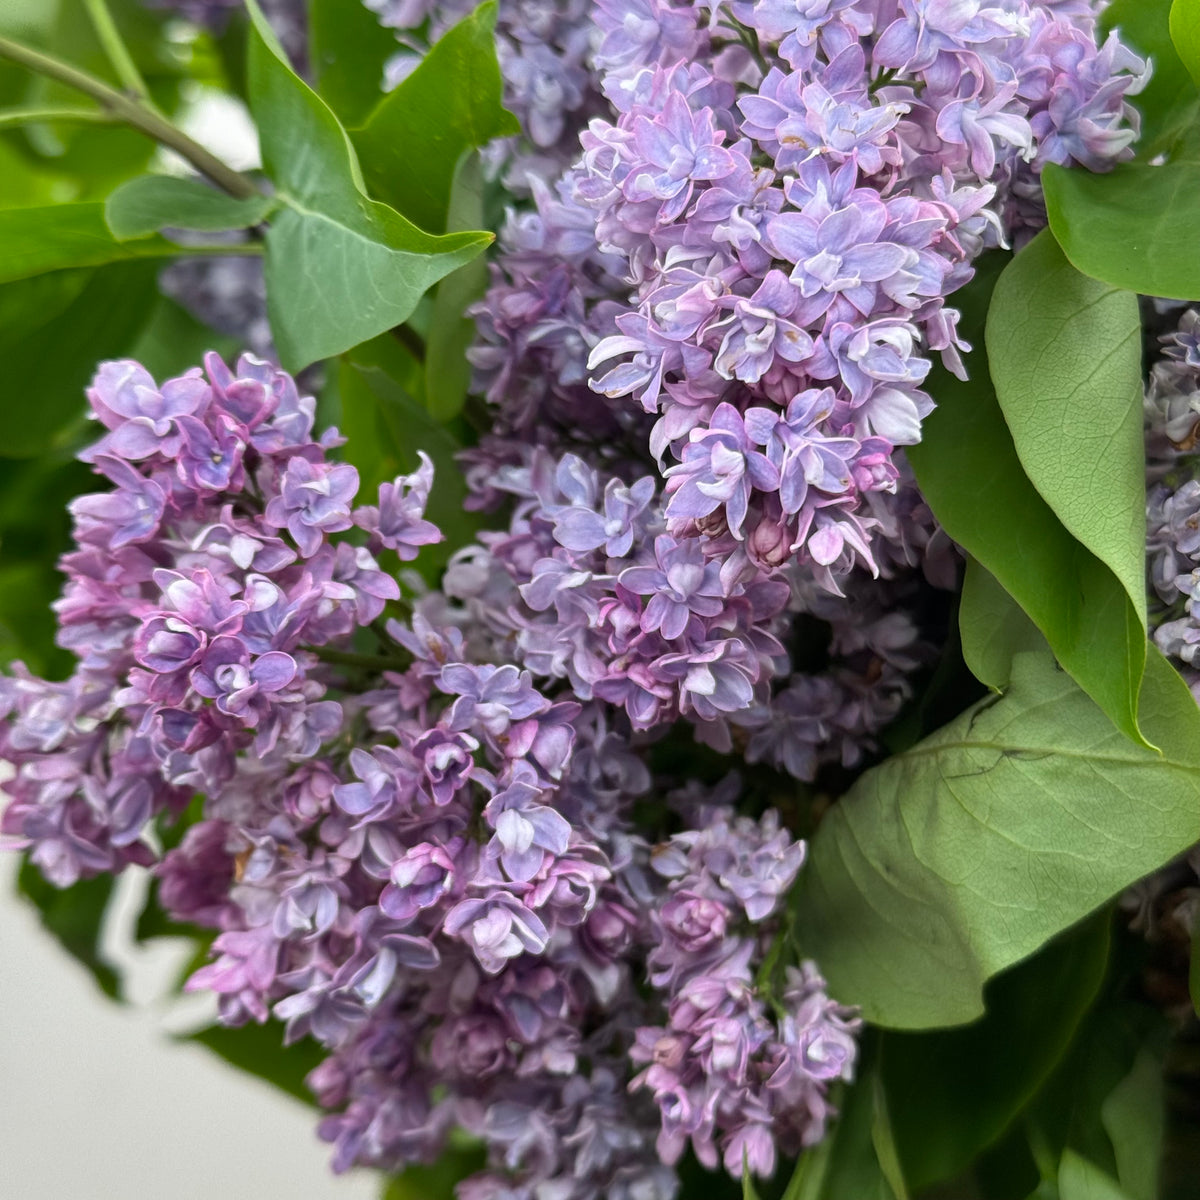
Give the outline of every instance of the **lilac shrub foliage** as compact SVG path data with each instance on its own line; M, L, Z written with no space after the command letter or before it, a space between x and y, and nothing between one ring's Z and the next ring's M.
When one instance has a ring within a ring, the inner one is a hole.
M395 569L442 535L423 515L434 480L430 462L365 499L332 431L314 441L314 406L287 375L251 356L157 385L135 362L105 363L88 396L105 435L84 456L112 489L74 501L77 549L65 557L60 640L80 661L69 681L44 682L19 669L0 685L10 800L1 826L58 885L132 863L153 864L168 915L216 931L212 959L188 984L218 993L224 1022L283 1020L288 1040L313 1036L328 1053L311 1078L337 1169L433 1161L458 1125L486 1145L488 1168L459 1185L460 1200L668 1200L687 1148L707 1167L760 1174L824 1136L831 1082L853 1076L857 1018L828 995L816 963L786 964L787 899L806 851L734 769L775 770L776 794L867 763L934 652L920 623L931 591L955 586L956 556L915 489L902 448L919 440L932 353L960 371L952 294L982 250L1025 238L1043 222L1038 173L1047 161L1101 169L1125 156L1137 123L1126 102L1145 70L1114 38L1097 48L1090 4L963 3L958 0L766 0L694 6L651 0L501 4L497 32L507 97L525 136L490 153L493 170L514 195L471 355L491 426L464 458L471 503L499 525L454 554L439 589L401 596ZM459 9L407 0L373 5L405 42L396 78ZM677 777L663 761L682 733L730 760L722 783ZM159 837L199 794L202 814L165 854Z

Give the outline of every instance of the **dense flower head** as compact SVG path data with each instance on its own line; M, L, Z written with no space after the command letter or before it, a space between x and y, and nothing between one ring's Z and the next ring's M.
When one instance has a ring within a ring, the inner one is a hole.
M530 450L503 482L515 512L509 527L454 555L442 592L418 593L407 606L374 551L410 559L442 535L423 515L435 481L431 459L379 489L378 504L358 505L358 472L336 459L337 431L314 438L314 404L283 371L249 355L232 367L210 354L203 367L159 384L136 362L103 363L87 395L102 436L81 454L109 488L73 502L77 547L65 556L59 640L79 658L70 680L46 683L18 667L0 683L0 751L14 767L0 829L58 885L138 863L155 867L159 901L174 918L213 929L212 958L186 985L216 994L225 1024L282 1020L288 1041L314 1037L329 1055L311 1078L338 1170L360 1163L393 1169L435 1157L456 1125L485 1143L490 1168L462 1185L467 1195L552 1186L564 1197L675 1196L674 1164L687 1141L704 1163L769 1172L776 1156L819 1139L829 1110L826 1086L852 1072L854 1020L827 997L815 969L763 991L753 974L784 922L783 904L805 852L771 813L758 822L735 814L726 783L659 852L635 812L657 788L641 738L661 739L680 718L708 743L728 751L745 713L767 713L787 656L779 640L796 602L788 579L723 573L697 540L673 536L652 474L624 481L573 455ZM679 1086L712 1120L686 1120L643 1066L643 1046L680 1038ZM837 1042L842 1054L824 1074L801 1056L814 1039ZM354 650L365 626L380 645L374 656Z
M82 455L104 487L71 503L76 545L64 558L58 641L79 660L68 681L41 681L19 666L0 681L0 755L13 766L0 830L59 885L133 864L152 865L167 914L214 930L211 959L187 984L216 994L224 1023L283 1021L288 1042L313 1037L327 1055L309 1079L338 1171L362 1164L394 1171L436 1159L456 1126L480 1142L487 1167L459 1185L460 1200L674 1200L677 1162L689 1150L705 1168L763 1175L825 1135L832 1083L854 1076L858 1019L829 995L817 963L776 963L806 852L772 804L866 766L933 658L930 593L955 586L958 558L918 493L902 449L920 440L933 354L961 373L954 294L984 250L1026 238L1044 221L1037 175L1048 161L1102 170L1127 155L1144 64L1113 38L1097 47L1091 5L943 0L724 0L704 5L657 0L500 1L496 38L506 97L524 132L484 154L512 197L470 357L490 425L462 457L471 507L489 512L490 527L453 553L437 587L380 565L414 561L443 534L424 514L435 482L432 459L364 494L335 430L315 436L315 403L286 372L251 354L158 383L136 362L103 363L87 395L101 435ZM1197 436L1200 324L1189 314L1168 341L1147 400L1164 458L1149 502L1160 645L1185 663L1200 659L1200 490L1181 470ZM386 82L397 83L470 4L367 0L399 40Z

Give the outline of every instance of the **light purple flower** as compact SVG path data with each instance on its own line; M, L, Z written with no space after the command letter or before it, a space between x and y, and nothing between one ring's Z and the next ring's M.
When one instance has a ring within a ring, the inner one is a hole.
M349 529L352 523L349 505L358 489L359 480L357 469L347 464L331 465L311 462L306 458L297 456L289 460L282 479L280 494L269 501L265 515L266 522L277 528L286 527L305 558L312 557L323 543L322 534Z

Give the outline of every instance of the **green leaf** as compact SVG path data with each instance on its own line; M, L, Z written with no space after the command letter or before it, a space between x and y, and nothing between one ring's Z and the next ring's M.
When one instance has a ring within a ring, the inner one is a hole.
M1141 1055L1147 1051L1161 1061L1171 1031L1163 1015L1148 1005L1120 999L1129 965L1118 961L1113 980L1115 996L1101 1001L1086 1018L1068 1053L1025 1114L1024 1126L1045 1178L1055 1178L1061 1156L1068 1147L1115 1178L1119 1171L1117 1154L1103 1116L1105 1105L1130 1077Z
M1145 730L1162 749L1161 756L1126 739L1046 653L1018 654L1005 696L986 699L923 742L864 774L821 822L800 885L796 941L803 955L820 961L834 996L861 1007L867 1019L882 1026L916 1029L963 1023L982 1015L981 985L1200 838L1200 712L1182 680L1156 651L1149 655L1139 714Z
M742 1194L743 1200L760 1200L759 1196L753 1181L753 1177L750 1170L748 1155L744 1154L743 1170L742 1175Z
M168 227L201 231L218 231L243 228L260 223L275 206L273 198L263 195L240 199L229 196L198 180L166 175L145 175L130 180L118 187L105 202L105 219L114 236L123 241L148 235Z
M1119 165L1106 175L1066 169L1050 163L1042 174L1051 229L1073 267L1094 279L1139 293L1185 300L1200 295L1200 249L1191 233L1200 219L1200 162L1174 162L1158 165L1136 162Z
M1123 42L1152 60L1153 70L1149 81L1142 91L1129 99L1142 114L1142 128L1138 145L1139 157L1146 159L1170 146L1180 133L1195 122L1197 102L1197 89L1173 44L1170 27L1171 0L1114 0L1100 13L1099 28L1102 39L1116 27Z
M1196 0L1174 0L1171 6L1169 17L1169 28L1172 41L1180 59L1196 84L1200 85L1200 2Z
M1069 931L1031 958L991 980L985 991L986 1017L966 1028L925 1033L890 1033L883 1038L882 1070L892 1113L892 1125L905 1177L915 1190L949 1179L967 1168L979 1153L998 1139L1029 1102L1062 1059L1102 984L1108 959L1111 920L1107 911Z
M1159 1193L1159 1171L1165 1127L1165 1087L1161 1057L1144 1048L1138 1055L1129 1074L1106 1098L1101 1108L1101 1119L1114 1148L1119 1182L1131 1200L1157 1200Z
M1026 475L1068 531L1112 571L1128 595L1141 633L1109 646L1109 652L1124 653L1126 682L1118 725L1137 738L1137 691L1143 670L1146 623L1145 576L1145 464L1142 426L1141 327L1136 295L1085 277L1071 266L1049 232L1044 230L1006 267L995 287L986 325L987 354L996 395Z
M995 691L1001 691L1008 685L1014 656L1021 651L1035 650L1046 643L1043 636L1019 605L992 574L975 559L968 556L959 607L959 626L964 660L975 677Z
M378 16L364 4L335 0L309 0L308 14L309 58L315 77L318 92L345 125L350 126L362 123L379 101L387 61L401 51L394 32L381 24Z
M124 242L116 239L105 222L104 205L97 201L0 210L0 284L59 269L92 266L133 258L170 256L179 253L179 248L161 238L153 237Z
M480 256L443 279L434 294L433 311L425 357L425 404L434 420L444 422L458 415L463 408L471 378L471 366L466 356L475 334L474 320L464 316L465 309L486 291L488 276L486 260ZM452 231L476 228L483 224L482 174L478 152L470 150L460 162L453 185L447 227Z
M440 38L414 72L379 102L364 126L352 134L368 182L375 193L425 229L444 230L455 169L465 151L483 146L492 139L521 132L516 119L502 107L502 81L495 53L494 34L497 6L490 0Z
M880 1082L874 1045L869 1039L863 1046L863 1058L857 1081L844 1092L839 1115L825 1142L813 1150L802 1152L795 1173L784 1194L784 1200L909 1200L896 1156L889 1125L886 1096Z
M249 99L259 130L264 165L282 205L267 231L265 271L271 327L282 363L293 371L324 357L336 355L405 321L429 286L478 254L492 239L487 233L460 233L434 238L385 205L366 198L351 144L330 108L292 72L256 4L248 0L252 23L249 51ZM409 147L398 147L409 171L417 156L409 157Z
M307 1104L315 1104L312 1093L305 1083L305 1077L325 1059L326 1051L309 1037L285 1047L283 1043L284 1025L273 1019L262 1025L252 1023L236 1028L214 1026L177 1039L184 1042L195 1042L207 1048L238 1069L262 1079Z
M989 255L979 262L977 279L955 298L963 308L963 333L976 348L966 359L970 379L965 383L936 366L929 387L939 406L924 422L921 443L907 452L926 500L947 532L992 574L1042 631L1062 666L1129 736L1138 737L1134 712L1143 666L1145 635L1132 601L1111 570L1071 535L1027 477L990 383L982 328L992 284L1006 259ZM1003 642L981 651L977 641L963 652L978 659L990 685L1004 672L995 663ZM964 638L981 631L969 607L979 596L967 595Z
M0 285L0 352L14 379L21 379L21 400L13 399L14 413L20 412L0 441L0 458L34 456L72 443L84 435L87 407L83 393L99 361L130 353L158 300L153 263L115 263L92 272L58 272ZM37 315L46 318L33 329L25 327ZM10 324L9 314L19 314Z
M1196 921L1192 935L1190 951L1188 980L1190 997L1195 1011L1200 1017L1200 921Z
M206 351L215 351L228 361L233 361L239 350L239 340L216 332L196 319L177 303L161 295L129 355L144 366L155 379L162 380L180 375L192 367L200 365Z
M65 950L85 966L100 989L112 999L120 998L117 973L100 956L99 944L105 912L111 896L113 881L112 876L98 876L80 881L66 888L59 888L48 882L34 864L26 858L22 862L17 881L17 892L32 902L38 910L43 927L58 940Z
M381 1200L453 1200L457 1183L468 1176L484 1169L486 1162L486 1154L483 1145L456 1132L451 1134L450 1143L442 1152L434 1164L414 1166L387 1181L381 1193Z
M1068 1149L1064 1154L1059 1169L1058 1183L1061 1200L1132 1200L1107 1174L1073 1151Z

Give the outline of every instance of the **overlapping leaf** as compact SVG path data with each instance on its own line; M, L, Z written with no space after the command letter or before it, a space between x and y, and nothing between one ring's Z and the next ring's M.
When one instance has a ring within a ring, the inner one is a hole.
M266 235L266 274L269 316L280 360L293 371L323 357L338 354L406 320L427 288L480 252L492 238L487 233L461 233L439 237L428 235L394 210L366 197L352 147L332 111L292 72L259 10L252 4L249 61L249 101L259 129L264 166L276 186L276 197L282 204Z
M375 193L424 228L438 232L445 228L455 169L463 154L496 138L521 132L518 122L502 105L502 83L494 47L496 0L490 0L440 38L414 72L380 102L363 127L353 133L368 184Z
M810 862L801 876L797 936L802 953L819 961L835 996L862 1006L866 1018L885 1026L916 1029L967 1022L983 1013L981 990L986 979L1022 959L1137 879L1200 839L1200 713L1182 681L1156 652L1148 660L1139 713L1143 729L1163 753L1137 746L1120 732L1047 653L1024 652L1015 659L1010 687L1002 698L983 701L925 741L868 772L826 816L812 842Z
M1145 626L1121 581L1106 564L1076 539L1029 479L989 381L988 358L983 347L983 322L992 283L1003 259L982 261L978 280L963 293L964 331L976 349L966 358L970 379L966 383L938 368L931 377L931 389L939 405L924 424L922 442L908 452L923 493L945 530L991 573L1041 630L1059 660L1081 686L1130 737L1138 737L1135 713L1145 653ZM1140 475L1137 480L1091 480L1088 495L1099 504L1141 489ZM1003 632L971 621L973 592L964 598L964 652L973 663L977 647L969 644L973 628L990 638ZM1129 554L1129 563L1140 563L1141 545Z

